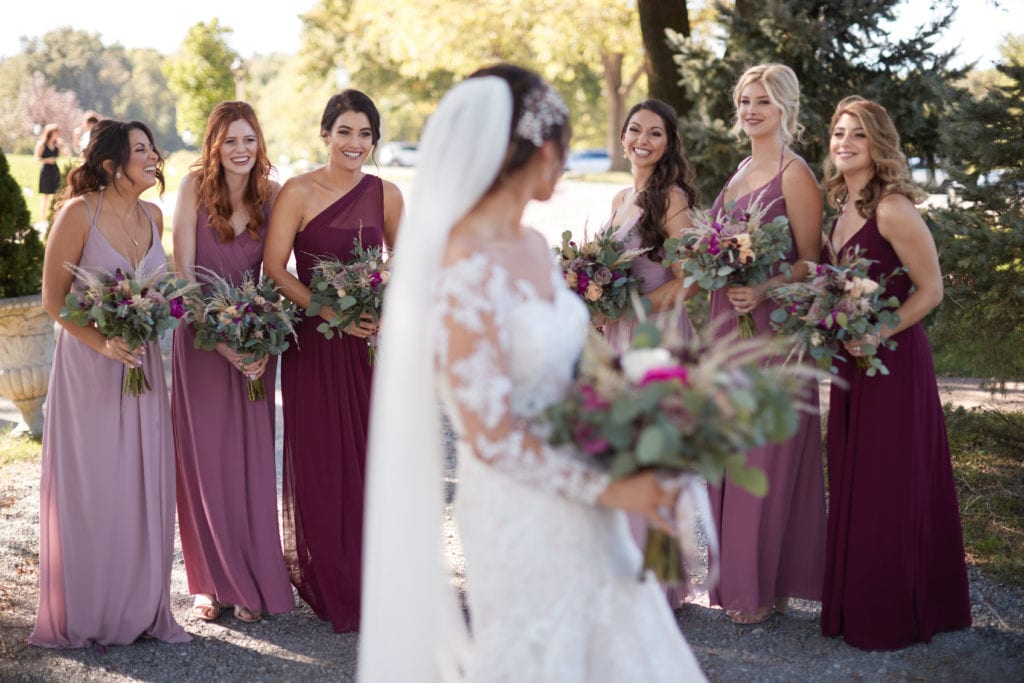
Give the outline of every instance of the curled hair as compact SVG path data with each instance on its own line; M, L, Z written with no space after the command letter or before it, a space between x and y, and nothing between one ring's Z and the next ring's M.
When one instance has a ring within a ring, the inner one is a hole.
M666 220L672 187L679 187L687 197L688 208L695 208L699 202L699 193L695 185L695 176L693 168L686 158L679 133L677 113L669 104L656 99L648 99L633 106L629 111L620 133L620 140L624 137L635 114L642 110L650 111L661 119L666 135L667 144L664 153L657 163L644 189L638 194L636 202L642 213L637 225L637 231L641 238L641 247L651 248L646 257L660 263L662 256L662 248L666 238L662 227Z
M869 153L874 166L874 172L855 203L858 213L865 218L872 216L882 198L889 194L902 194L916 204L923 200L924 194L912 182L907 160L900 147L900 137L891 118L883 106L859 96L850 96L839 102L832 117L829 129L830 138L839 120L846 113L857 119L869 142ZM829 204L837 210L848 201L848 190L845 180L832 161L830 154L824 165L824 184Z
M137 129L144 133L158 158L156 165L156 178L161 196L164 190L163 155L156 146L153 134L147 125L138 121L123 122L111 119L105 119L98 122L91 131L89 144L83 151L83 159L81 164L70 171L67 177L67 184L62 201L111 186L116 173L124 171L123 176L129 183L135 184L135 180L125 169L132 153L129 136L130 130ZM102 165L109 161L112 165L110 172Z
M747 69L738 81L733 91L733 100L736 111L733 131L738 137L741 131L741 124L738 114L742 92L750 84L759 83L763 86L772 104L779 108L781 115L780 127L784 143L788 145L795 141L801 141L804 127L799 121L800 97L799 79L791 68L782 64L769 63L754 66Z
M195 177L197 193L197 203L206 210L209 222L221 242L231 242L236 238L230 221L233 211L224 168L221 162L221 151L231 124L240 119L252 127L257 139L256 163L249 174L243 196L244 207L248 215L246 230L253 239L258 241L261 228L265 220L263 208L269 196L271 165L267 154L265 140L254 111L248 103L236 101L218 103L209 117L200 157L189 169Z
M370 124L372 144L376 146L381 136L381 117L379 111L371 98L361 91L353 89L347 89L330 98L324 110L321 121L321 136L327 136L339 116L346 112L351 111L365 114Z
M512 114L509 135L509 144L504 161L496 182L525 166L536 151L546 140L554 140L563 160L566 159L571 127L568 117L556 117L562 120L547 121L541 130L541 145L518 134L517 129L526 110L524 104L529 97L544 89L550 88L539 74L519 66L506 63L502 63L480 69L470 75L469 78L493 76L503 79L509 86L512 96Z

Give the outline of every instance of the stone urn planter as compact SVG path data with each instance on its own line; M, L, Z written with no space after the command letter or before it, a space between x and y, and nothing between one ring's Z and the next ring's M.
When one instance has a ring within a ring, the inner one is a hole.
M0 396L12 400L22 415L22 421L15 429L15 433L30 433L34 436L42 436L43 414L42 407L46 396L55 348L53 321L42 307L40 294L20 297L0 299Z

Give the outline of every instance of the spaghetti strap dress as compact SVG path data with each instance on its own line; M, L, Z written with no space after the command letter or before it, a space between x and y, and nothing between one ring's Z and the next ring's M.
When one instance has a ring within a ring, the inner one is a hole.
M30 642L39 646L59 648L130 644L143 635L174 643L191 640L171 614L170 585L173 551L175 474L168 395L159 343L148 343L142 366L152 388L139 396L121 394L125 365L104 357L61 328L58 337L48 393L43 439L40 490L40 594L38 611ZM88 270L136 272L136 267L109 243L96 224L102 202L102 190L95 212L91 211L88 236L78 266ZM152 243L137 269L148 274L166 269L167 263L156 224L150 217Z
M726 481L720 486L708 486L720 547L720 580L710 593L710 604L748 614L773 606L780 597L820 600L824 562L826 520L820 419L817 382L809 382L801 400L815 409L800 414L796 433L784 442L753 449L747 453L749 464L765 470L769 483L768 492L762 499ZM787 212L781 184L786 167L782 156L777 173L768 183L739 198L730 206L725 205L726 185L713 204L712 213L738 217L756 203L768 207L764 220L769 221ZM721 336L733 333L737 327L735 310L730 303L723 288L711 294L711 316L719 326L715 332ZM769 298L752 311L759 335L771 335L770 315L775 306ZM786 260L793 264L797 258L795 242Z

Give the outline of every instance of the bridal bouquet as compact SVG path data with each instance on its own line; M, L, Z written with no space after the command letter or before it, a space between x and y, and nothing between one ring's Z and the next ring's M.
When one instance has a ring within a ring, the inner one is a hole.
M777 332L795 337L799 355L809 354L822 370L838 371L834 363L844 341L860 339L868 335L878 335L883 326L891 329L898 324L899 317L892 311L900 305L896 297L885 297L885 277L879 283L867 276L870 262L858 248L846 251L838 264L812 264L807 277L803 282L787 284L773 289L769 296L781 305L771 315L772 326ZM870 377L878 373L886 375L890 372L877 356L878 347L864 343L860 349L865 355L857 357L858 366ZM895 349L896 341L880 340L880 345Z
M781 442L796 430L798 406L793 398L813 370L803 366L759 365L775 343L762 340L715 342L709 333L688 342L663 343L659 329L647 320L635 328L632 349L617 357L599 335L591 334L579 360L577 376L566 397L546 410L545 421L549 428L548 440L554 445L570 444L608 470L614 480L651 468L671 473L697 474L716 484L726 476L755 495L765 495L768 483L763 471L747 466L745 451L768 442ZM675 539L651 528L646 537L643 569L652 569L660 581L674 584L680 580L678 569L679 547Z
M68 264L69 268L84 286L72 288L66 297L59 316L80 326L94 325L106 339L121 337L132 350L158 339L166 331L175 328L186 312L183 298L197 286L189 281L175 279L163 272L129 275L119 268L113 273L91 270ZM144 369L140 366L126 369L122 386L122 394L138 396L150 389Z
M380 246L362 247L361 235L353 241L352 258L343 262L333 256L320 257L315 261L309 286L313 296L306 310L306 316L317 316L322 308L329 308L337 315L329 322L321 322L316 329L328 339L333 338L335 328L343 329L353 322L358 323L365 313L377 320L380 316L385 287L390 277L389 264ZM371 337L368 341L371 366L375 359L376 340Z
M206 296L198 292L190 298L190 321L195 331L194 347L210 351L222 342L235 352L243 355L243 364L250 364L270 355L279 355L289 348L288 335L295 336L294 323L297 316L296 307L281 295L271 279L263 275L257 283L249 272L238 287L211 272L200 273L201 279L210 287ZM265 391L262 379L249 377L247 384L247 396L250 401L265 400Z
M630 291L638 289L641 280L631 273L633 259L649 250L647 249L625 249L623 242L614 239L610 229L602 232L592 239L585 237L581 245L572 240L572 231L564 231L561 244L553 249L561 266L566 284L583 299L592 315L610 321L622 317L629 303Z
M778 271L789 274L790 266L784 259L793 245L787 217L779 216L767 223L762 222L767 208L754 203L739 221L725 213L715 216L704 210L692 210L693 227L682 230L681 237L666 240L664 266L679 262L685 274L684 285L689 286L696 282L703 290L710 292L726 286L753 286L764 282ZM751 338L757 333L756 324L750 312L737 316L741 338Z

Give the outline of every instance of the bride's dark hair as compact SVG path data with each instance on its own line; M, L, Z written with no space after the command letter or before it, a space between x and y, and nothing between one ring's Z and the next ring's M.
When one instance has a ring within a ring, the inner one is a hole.
M499 175L499 179L525 166L539 146L515 133L525 109L524 102L527 96L541 89L550 87L539 74L516 65L503 63L480 69L470 75L469 78L493 76L503 79L507 82L511 91L513 104L511 124L509 134L509 147ZM571 134L571 125L567 116L563 122L557 122L543 128L543 140L555 140L564 160L567 153L568 142Z
M671 188L678 187L687 196L687 208L695 208L699 201L699 192L695 185L695 175L692 167L685 156L678 129L678 116L673 108L662 100L648 99L633 106L628 112L620 134L620 139L624 137L634 115L641 110L651 111L662 120L666 135L667 145L664 153L657 163L647 184L637 197L636 202L642 213L637 225L637 230L641 238L641 247L650 249L647 256L651 261L660 262L662 258L662 248L666 238L662 227L665 222Z

